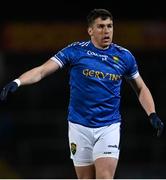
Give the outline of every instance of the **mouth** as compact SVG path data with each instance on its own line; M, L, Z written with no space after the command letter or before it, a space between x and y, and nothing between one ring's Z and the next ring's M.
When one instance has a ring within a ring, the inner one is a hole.
M111 40L109 36L105 36L103 39L104 42L107 42Z

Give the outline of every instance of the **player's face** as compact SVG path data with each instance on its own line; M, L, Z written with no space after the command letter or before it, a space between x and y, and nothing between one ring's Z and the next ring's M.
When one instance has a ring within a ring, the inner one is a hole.
M91 38L92 43L98 48L103 49L107 48L112 42L113 32L113 21L109 18L108 18L104 20L100 19L102 18L97 18L92 25L88 28L88 32Z

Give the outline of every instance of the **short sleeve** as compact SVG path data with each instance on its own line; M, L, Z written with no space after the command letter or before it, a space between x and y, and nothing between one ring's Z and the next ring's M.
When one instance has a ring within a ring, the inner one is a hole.
M127 79L134 79L138 77L139 75L138 67L135 57L130 53L132 52L127 52L126 57L127 61L126 59L127 69L125 76Z
M75 56L74 51L75 51L73 46L70 45L64 48L58 52L52 57L50 58L57 63L60 67L61 68L67 65L72 64L73 60L74 62Z

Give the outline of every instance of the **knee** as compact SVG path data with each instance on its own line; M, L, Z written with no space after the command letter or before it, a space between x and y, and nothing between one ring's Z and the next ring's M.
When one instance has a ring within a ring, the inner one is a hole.
M101 170L103 171L96 171L96 179L113 179L114 177L114 172L106 170Z

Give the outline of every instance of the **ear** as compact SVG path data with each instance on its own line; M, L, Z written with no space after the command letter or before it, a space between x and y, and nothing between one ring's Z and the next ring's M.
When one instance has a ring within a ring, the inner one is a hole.
M92 28L90 26L88 29L88 33L91 37L92 35L93 31L92 33Z

